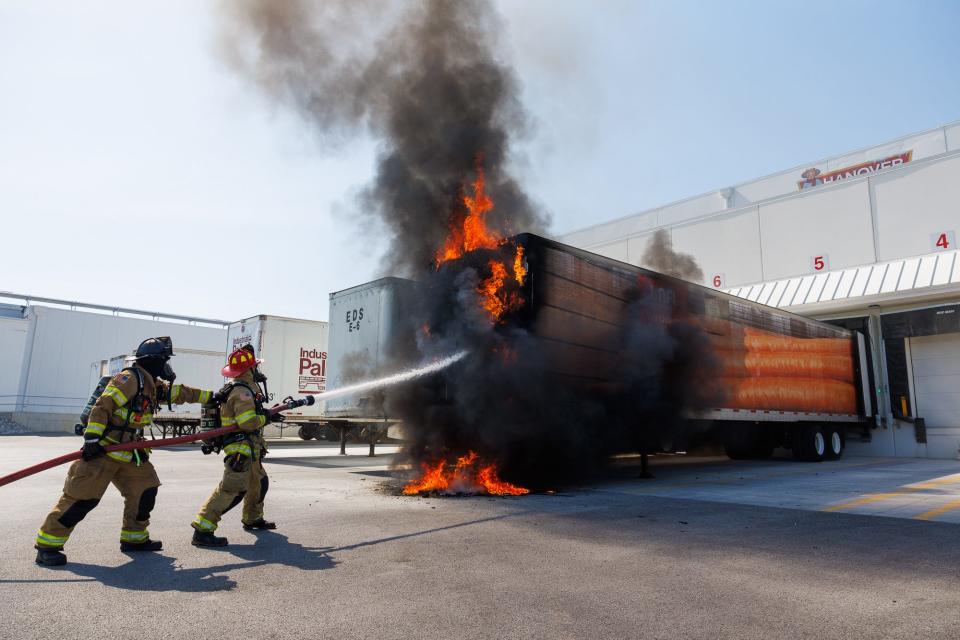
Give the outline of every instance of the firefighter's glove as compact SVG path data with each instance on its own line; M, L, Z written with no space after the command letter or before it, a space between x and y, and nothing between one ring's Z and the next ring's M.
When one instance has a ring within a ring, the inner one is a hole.
M282 413L278 412L273 413L268 413L267 417L269 422L280 423L284 422L284 417Z
M99 441L99 439L85 439L81 454L83 461L90 461L98 457L105 455L106 451Z

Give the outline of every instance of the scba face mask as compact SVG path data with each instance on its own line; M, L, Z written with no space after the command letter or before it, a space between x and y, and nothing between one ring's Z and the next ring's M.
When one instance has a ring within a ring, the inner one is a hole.
M160 378L170 383L175 380L176 375L169 363L163 359L152 357L144 358L137 361L139 365L145 369L149 374L155 378Z
M253 370L253 377L255 382L261 389L263 396L265 400L269 399L269 394L267 384L267 376L260 371L259 367L255 367Z
M176 375L168 361L163 364L163 371L159 377L171 384L173 384L176 378Z

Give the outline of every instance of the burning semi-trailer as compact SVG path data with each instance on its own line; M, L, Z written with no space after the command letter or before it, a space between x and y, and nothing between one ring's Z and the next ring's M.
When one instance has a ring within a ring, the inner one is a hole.
M865 419L871 408L863 404L865 385L862 336L834 326L733 297L711 289L534 236L524 234L515 239L526 254L530 273L522 292L524 301L514 321L534 335L548 363L547 371L587 393L626 403L623 428L630 436L623 444L636 444L642 450L675 450L709 438L722 443L733 457L766 457L777 446L790 447L799 458L815 460L842 455L844 424ZM650 403L650 393L660 396Z
M400 459L422 472L407 488L456 492L451 486L475 484L481 470L490 466L505 478L534 487L570 480L594 469L614 453L677 451L701 444L720 443L732 457L767 457L779 446L808 461L840 457L848 424L864 421L872 412L866 397L862 335L737 298L701 286L561 244L533 234L521 234L442 259L421 281L400 286L395 278L364 286L367 300L379 300L372 289L390 287L391 307L363 308L363 324L357 324L363 300L350 300L358 308L331 315L332 333L351 337L341 346L331 339L331 371L352 371L346 378L330 380L334 386L467 348L471 355L433 376L353 400L358 413L403 423L406 441Z

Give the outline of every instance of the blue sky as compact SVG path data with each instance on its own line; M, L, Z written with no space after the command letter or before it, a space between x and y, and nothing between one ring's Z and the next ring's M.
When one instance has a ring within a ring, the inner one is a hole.
M4 240L0 254L0 290L230 319L262 313L326 319L328 293L378 276L378 242L356 228L353 195L371 177L376 142L362 139L331 154L322 153L297 119L267 101L228 70L214 55L214 5L187 1L63 3L7 0L0 5L0 211ZM534 199L553 215L553 231L562 232L960 119L960 43L956 37L960 2L590 2L529 0L498 3L505 20L505 55L514 59L535 129L517 148L515 169Z

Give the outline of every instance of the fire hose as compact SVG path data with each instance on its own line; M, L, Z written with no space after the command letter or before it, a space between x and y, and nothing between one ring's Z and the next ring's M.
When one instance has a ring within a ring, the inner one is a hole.
M229 426L188 435L156 440L142 440L107 446L105 451L125 451L137 449L169 447L201 440L206 440L237 431L239 427ZM26 468L0 478L0 487L40 472L66 463L81 457L81 451L78 450ZM268 416L299 407L313 405L315 400L311 395L299 400L288 399L285 403L267 409Z

